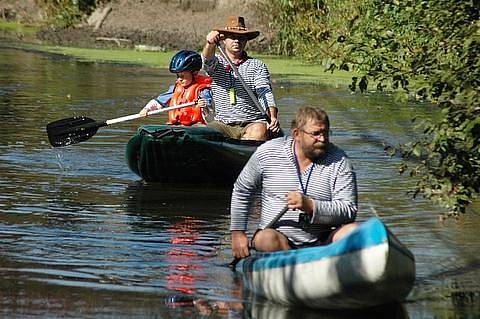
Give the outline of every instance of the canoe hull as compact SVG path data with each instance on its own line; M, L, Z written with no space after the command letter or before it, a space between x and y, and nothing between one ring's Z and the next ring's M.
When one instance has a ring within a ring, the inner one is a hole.
M148 182L173 183L199 183L232 184L249 158L261 142L235 140L226 138L216 130L206 127L190 127L167 125L146 125L139 128L136 134L129 141L126 148L126 157L129 168L138 175Z
M415 278L415 265L413 256L384 225L379 219L373 218L364 223L350 235L337 242L327 246L307 248L303 249L255 255L240 262L237 267L243 274L246 288L255 295L286 305L300 305L322 309L361 309L404 300L412 288Z

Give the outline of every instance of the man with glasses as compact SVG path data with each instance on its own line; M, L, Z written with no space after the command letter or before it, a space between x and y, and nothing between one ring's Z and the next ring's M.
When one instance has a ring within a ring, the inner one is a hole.
M267 140L270 132L279 133L280 129L277 116L278 112L272 90L269 71L263 62L249 56L244 49L248 41L254 39L259 35L259 31L246 29L244 17L232 16L227 19L224 27L217 27L206 36L206 43L202 52L204 68L209 76L213 78L212 91L215 110L215 120L207 124L220 131L225 135L232 138L258 140ZM225 54L230 60L231 64L221 55L215 55L215 49L218 44L224 44ZM232 68L231 63L238 71L238 75ZM270 117L268 122L264 112Z
M297 112L291 127L291 135L267 141L259 147L250 159L235 182L231 202L231 216L232 246L233 255L237 258L243 258L249 255L249 248L267 252L327 244L337 240L353 230L358 225L354 222L357 214L357 192L356 175L344 151L330 142L330 125L328 116L322 109L313 107L302 107ZM256 201L257 194L261 194L261 214L258 228L250 243L246 234L248 218ZM282 217L272 225L271 224L278 216Z

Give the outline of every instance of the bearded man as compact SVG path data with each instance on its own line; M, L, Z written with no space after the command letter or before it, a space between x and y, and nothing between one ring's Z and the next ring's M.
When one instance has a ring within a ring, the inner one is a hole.
M344 151L330 142L330 123L327 113L318 107L302 107L297 112L291 126L291 136L280 137L266 142L257 149L248 162L235 182L231 202L232 253L237 259L247 257L251 248L260 251L267 252L328 244L341 238L358 226L355 222L357 211L357 192L356 175L351 164ZM259 194L261 194L261 213L258 228L250 242L246 233L249 216ZM281 211L281 218L272 223Z

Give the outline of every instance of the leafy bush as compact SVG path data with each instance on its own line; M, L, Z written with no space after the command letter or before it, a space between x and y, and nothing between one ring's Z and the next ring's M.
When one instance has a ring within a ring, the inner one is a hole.
M80 20L85 14L89 14L94 9L97 4L95 0L36 0L36 2L44 8L46 13L54 26L64 28L71 26L80 21Z
M359 64L359 68L380 84L389 83L393 89L400 89L410 97L431 101L441 108L443 116L438 122L432 120L421 123L425 134L421 140L412 142L404 146L404 156L416 156L421 161L409 172L420 176L415 194L421 194L448 207L453 214L464 213L467 205L477 196L480 189L480 109L479 105L480 77L479 9L478 5L472 1L439 0L435 1L392 1L368 0L360 9L360 17L352 27L351 36L346 43L349 47L347 54ZM340 64L345 63L345 59L340 59Z
M300 56L311 61L318 61L327 57L339 56L339 53L329 51L332 47L331 43L335 43L338 40L343 41L348 33L349 27L344 21L353 20L357 16L355 3L359 0L340 0L336 1L316 0L315 1L303 0L292 1L286 0L271 0L263 3L260 11L264 13L264 21L270 21L270 28L277 32L276 40L271 52L277 54L289 56Z
M421 194L448 207L452 214L463 213L470 202L477 196L480 189L480 110L479 97L480 85L479 2L474 0L466 1L444 0L431 1L409 0L379 0L337 1L333 0L317 1L293 1L271 0L269 10L281 12L270 14L273 18L272 25L279 25L279 40L276 47L277 53L296 55L322 62L332 71L338 69L356 70L363 75L353 80L351 87L354 91L358 85L363 92L371 82L376 82L378 90L394 90L406 98L429 101L440 107L443 117L437 121L433 119L420 123L424 133L422 138L403 146L403 156L418 158L418 164L409 169L411 175L420 176L414 195ZM407 168L405 161L402 171Z

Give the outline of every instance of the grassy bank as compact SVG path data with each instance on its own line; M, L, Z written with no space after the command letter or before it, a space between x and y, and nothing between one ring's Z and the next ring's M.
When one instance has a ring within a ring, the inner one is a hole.
M138 51L131 49L94 49L67 47L62 47L14 42L6 45L19 49L31 50L69 56L79 60L86 61L107 62L144 65L149 67L160 68L168 68L171 57L176 53L172 51L162 52L152 52ZM261 54L251 53L251 55L262 59L267 65L272 75L273 80L278 84L303 84L324 85L343 86L346 88L351 81L352 73L344 72L336 72L333 74L329 72L325 72L323 66L310 64L299 60Z
M0 30L6 32L10 32L15 33L15 34L24 36L27 35L34 35L38 30L37 28L23 25L17 22L11 22L0 19Z
M340 72L332 74L324 71L324 67L320 65L316 65L308 64L298 60L283 58L276 56L271 56L251 53L252 55L262 59L268 66L273 78L280 82L291 83L329 84L338 85L346 85L350 83L352 74L347 72ZM78 59L88 61L97 61L123 63L132 63L161 68L168 68L171 58L176 52L172 51L162 52L150 52L138 51L130 49L91 49L67 47L35 46L37 49L52 53L72 56Z

